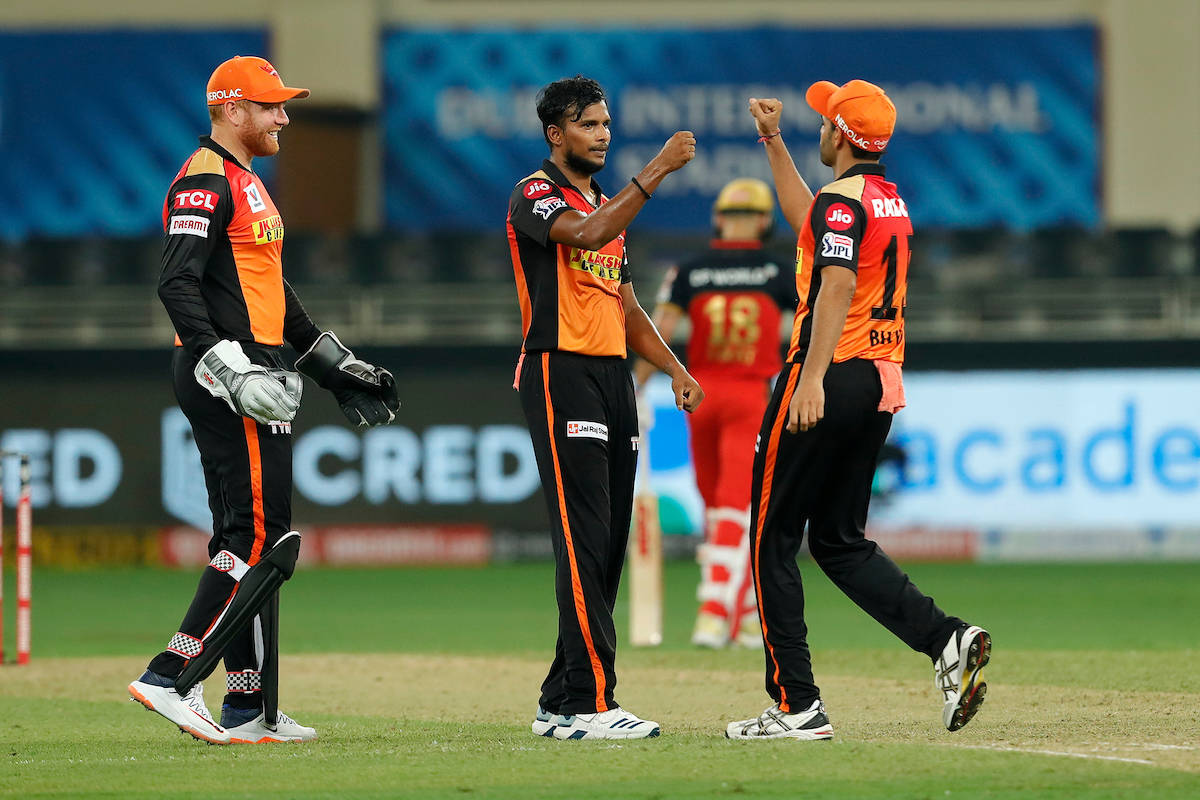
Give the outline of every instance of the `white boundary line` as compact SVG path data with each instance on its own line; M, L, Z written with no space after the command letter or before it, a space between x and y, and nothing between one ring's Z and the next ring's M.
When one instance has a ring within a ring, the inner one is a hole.
M947 745L948 747L962 749L986 750L1002 752L1011 752L1066 757L1134 763L1157 766L1153 761L1142 759L1100 755L1019 747L991 745Z

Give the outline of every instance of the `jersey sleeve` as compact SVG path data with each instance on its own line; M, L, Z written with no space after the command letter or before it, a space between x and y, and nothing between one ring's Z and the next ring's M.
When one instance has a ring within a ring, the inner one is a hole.
M518 183L510 198L509 221L515 230L543 246L549 243L550 229L557 218L570 208L561 189L552 182L543 178L535 176Z
M304 353L308 351L322 333L309 316L291 285L285 279L284 284L285 304L284 337L290 345L300 353Z
M859 201L838 194L821 192L814 200L810 218L814 244L813 263L814 272L827 265L841 266L857 272L859 253L865 235L866 225L866 212Z
M169 190L164 207L164 240L158 294L184 347L197 358L219 341L201 293L201 282L210 259L219 242L226 240L228 227L233 213L233 201L228 181L222 174L202 173L183 177L175 182Z
M633 277L631 267L629 262L627 249L623 249L622 254L621 285L625 284L632 283Z

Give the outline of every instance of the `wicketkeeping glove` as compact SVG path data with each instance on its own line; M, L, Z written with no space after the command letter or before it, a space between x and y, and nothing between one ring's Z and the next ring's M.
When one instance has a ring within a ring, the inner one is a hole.
M198 383L212 395L223 400L237 414L251 418L261 424L292 421L300 405L301 384L298 375L287 389L283 382L264 367L251 363L237 341L221 340L201 357L193 372Z
M326 331L320 335L311 348L295 362L296 369L317 381L319 385L333 393L347 419L354 425L380 425L392 422L400 406L394 378L388 370L359 360L332 332Z

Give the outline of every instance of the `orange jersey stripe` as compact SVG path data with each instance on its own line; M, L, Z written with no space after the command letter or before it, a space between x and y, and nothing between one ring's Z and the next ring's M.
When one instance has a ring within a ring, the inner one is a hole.
M262 464L256 422L249 418L243 418L249 456L254 530L254 542L247 564L253 566L258 563L266 539L262 483Z
M580 580L567 513L561 471L554 436L554 414L551 401L549 382L549 352L542 352L543 381L551 452L556 485L558 505L564 534L570 567L574 603L577 617L589 656L596 684L596 696L597 712L608 711L605 701L606 683L603 668L596 652L590 631L583 589Z
M794 392L800 372L800 366L791 366L785 390L766 445L761 493L758 502L758 511L753 553L754 563L755 587L761 613L764 596L761 588L760 549L763 529L770 499L780 436L788 417L790 401ZM780 667L772 646L767 636L768 632L764 612L760 614L760 622L765 643L770 657L775 668L773 678L781 693L780 708L785 712L789 711L786 691L779 683Z

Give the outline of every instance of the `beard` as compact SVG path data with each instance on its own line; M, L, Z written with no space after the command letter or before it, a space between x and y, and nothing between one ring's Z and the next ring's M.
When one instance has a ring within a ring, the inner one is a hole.
M568 166L574 170L586 175L591 175L603 169L604 162L597 163L592 161L587 160L583 157L573 152L568 151L565 155L565 160Z
M271 136L265 131L260 131L254 134L248 135L243 138L243 144L251 155L255 157L266 157L275 155L279 149L279 143L277 139Z

